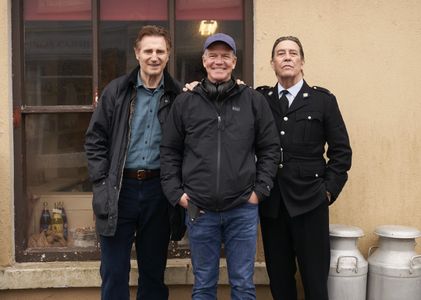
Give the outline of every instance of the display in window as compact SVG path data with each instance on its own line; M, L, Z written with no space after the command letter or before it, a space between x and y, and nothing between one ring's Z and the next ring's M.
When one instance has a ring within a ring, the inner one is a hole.
M57 203L55 203L55 207L53 210L52 223L51 221L52 227L52 231L56 232L55 233L64 237L63 232L63 224L62 211L58 208Z
M91 198L89 195L77 194L70 195L50 194L39 196L33 196L35 200L32 214L32 219L30 223L29 233L28 248L35 248L68 247L82 248L97 247L97 239L94 220L92 214L92 210L90 206Z
M94 247L96 243L96 235L95 228L91 227L82 227L78 228L75 228L70 230L73 244L74 247Z
M43 210L41 214L40 223L40 232L47 231L50 229L51 223L51 216L48 208L48 204L49 203L45 202L43 204Z

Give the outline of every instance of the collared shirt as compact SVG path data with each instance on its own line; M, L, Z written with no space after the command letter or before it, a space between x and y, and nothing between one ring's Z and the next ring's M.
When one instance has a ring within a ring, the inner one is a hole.
M302 79L293 86L287 89L289 93L286 96L288 100L289 104L289 108L291 105L298 93L301 89L305 80ZM285 89L286 88L282 87L280 83L277 84L278 88L278 93L279 97L281 97L283 92Z
M156 89L152 90L146 88L140 77L138 73L137 88L137 96L134 105L134 111L132 117L131 123L129 147L126 161L125 168L136 169L160 169L160 155L159 150L161 138L161 127L157 116L158 112L160 99L164 92L164 78L162 77L161 81Z

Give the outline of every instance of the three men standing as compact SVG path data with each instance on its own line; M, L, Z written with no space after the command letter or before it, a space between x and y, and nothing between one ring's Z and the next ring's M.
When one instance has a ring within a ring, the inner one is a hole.
M193 91L179 95L170 112L170 106L181 89L165 70L171 45L169 33L157 26L145 26L141 30L135 43L135 53L140 65L131 74L115 79L105 88L87 131L85 145L90 176L94 184L93 206L101 242L102 299L129 299L130 251L135 241L139 271L138 299L168 299L168 290L164 283L164 275L170 231L167 198L173 206L180 205L188 210L187 222L194 276L193 299L216 299L220 252L223 243L226 256L232 299L256 299L253 281L259 204L264 248L273 299L297 300L295 277L297 259L307 299L327 300L327 280L330 258L328 206L335 201L344 186L351 163L351 151L347 132L335 97L326 89L309 86L303 79L304 53L300 41L294 37L281 37L273 44L271 64L279 81L275 87L257 88L264 96L245 86L237 84L231 76L236 64L236 44L230 36L216 33L205 41L202 61L208 75Z

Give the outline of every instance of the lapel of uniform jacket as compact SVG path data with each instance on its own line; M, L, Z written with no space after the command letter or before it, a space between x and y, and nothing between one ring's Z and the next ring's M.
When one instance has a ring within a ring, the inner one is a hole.
M311 93L311 89L305 81L304 82L302 87L300 90L289 108L287 112L287 114L289 114L295 111L308 104L308 102L310 98Z
M276 115L280 115L282 114L279 99L277 83L275 86L269 90L268 95L270 100L269 103L272 110L276 112Z

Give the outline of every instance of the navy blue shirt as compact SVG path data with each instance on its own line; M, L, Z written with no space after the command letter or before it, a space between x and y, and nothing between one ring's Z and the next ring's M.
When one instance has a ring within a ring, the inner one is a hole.
M125 168L136 169L160 169L160 155L159 150L161 139L161 129L158 117L159 101L164 92L164 78L162 77L161 81L156 89L152 90L145 87L138 73L137 92L137 96L134 105L134 111L131 118L129 144Z

